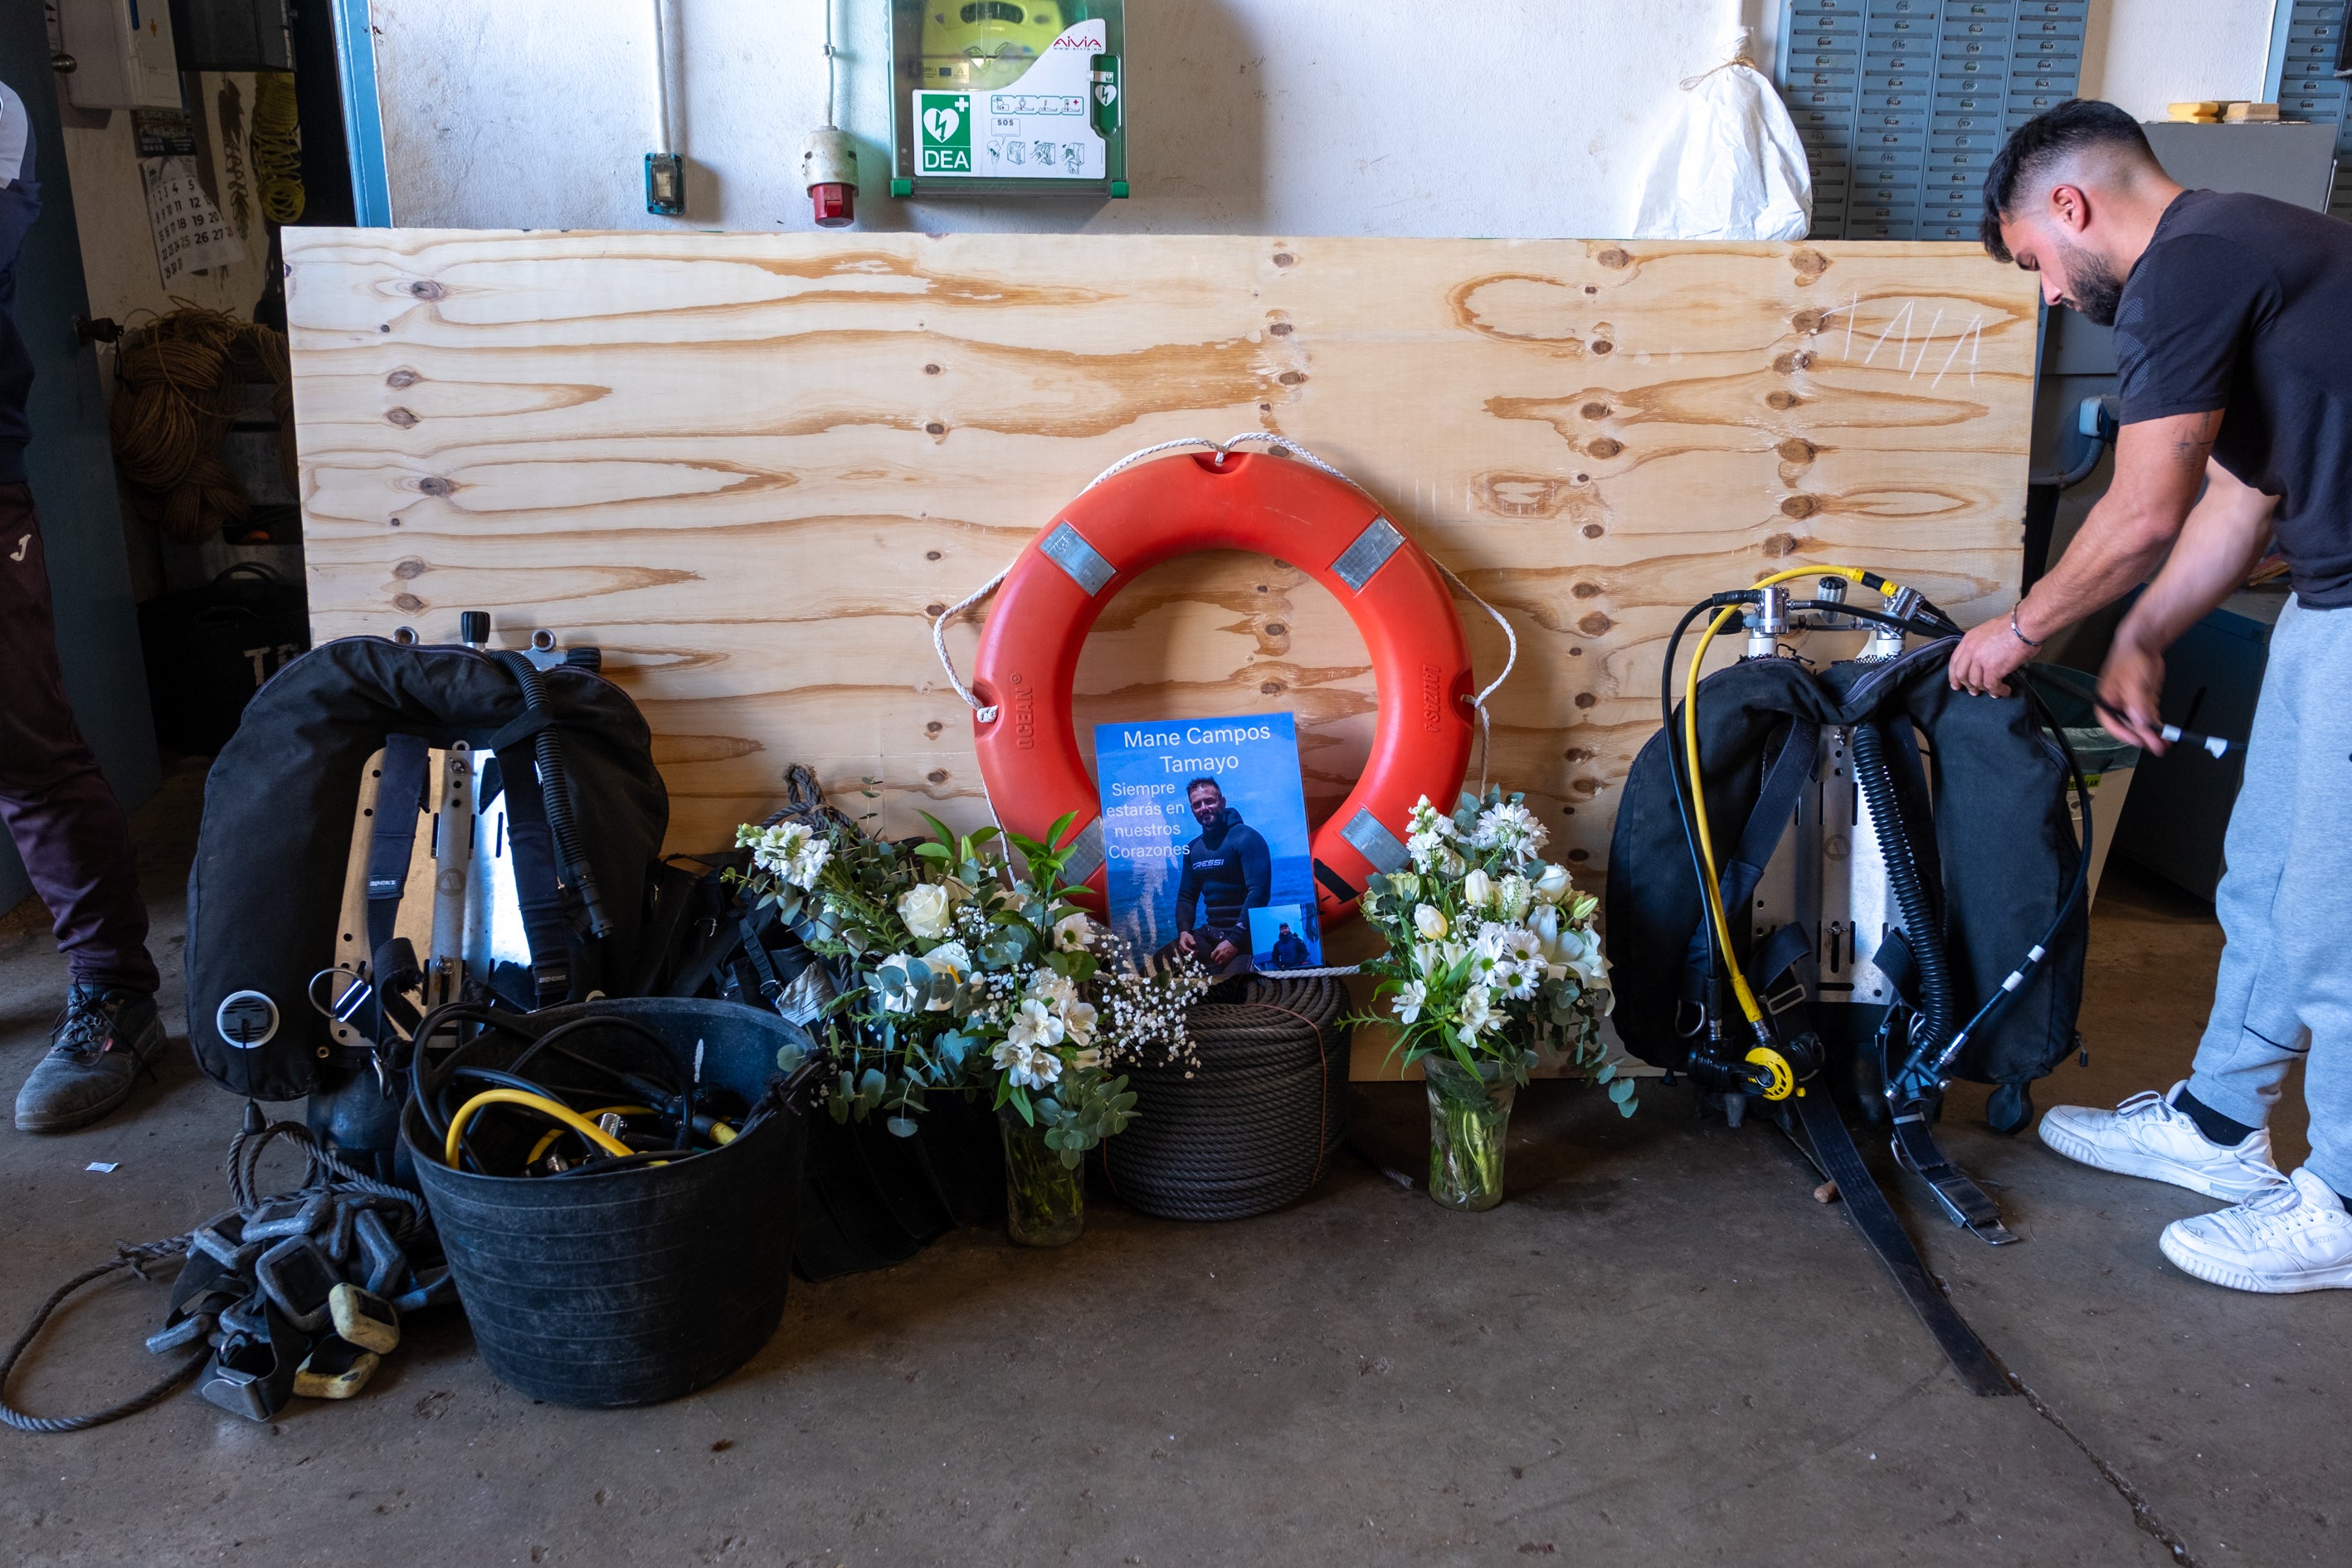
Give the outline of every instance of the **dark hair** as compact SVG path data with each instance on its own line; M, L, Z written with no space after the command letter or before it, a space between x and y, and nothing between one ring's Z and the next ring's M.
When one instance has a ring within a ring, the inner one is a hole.
M1279 922L1278 931L1285 932L1289 931L1291 928L1287 921Z
M1984 187L1984 211L1980 223L1980 239L1988 253L2003 263L2013 259L2000 235L2000 225L2021 187L2030 187L2036 176L2053 164L2083 150L2102 145L2125 150L2153 164L2156 161L2140 123L2123 109L2106 101L2069 99L2036 116L2012 132L1988 169Z
M1217 790L1222 799L1223 794L1221 784L1214 777L1203 775L1193 779L1187 784L1185 792L1188 799L1201 787L1204 785Z

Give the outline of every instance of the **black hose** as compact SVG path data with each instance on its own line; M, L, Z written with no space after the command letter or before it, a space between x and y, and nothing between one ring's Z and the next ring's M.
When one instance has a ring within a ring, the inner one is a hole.
M1852 752L1855 780L1868 805L1890 888L1901 916L1904 932L1918 973L1924 1030L1909 1041L1912 1059L1927 1059L1950 1035L1954 1007L1952 979L1940 926L1934 916L1886 768L1883 738L1876 723L1865 720L1853 726Z
M543 807L563 870L584 905L592 934L601 939L610 936L615 928L606 913L593 866L581 849L573 816L570 788L556 726L551 721L537 731L536 752ZM525 655L515 650L499 650L492 656L507 665L519 680L527 711L552 718L541 670Z

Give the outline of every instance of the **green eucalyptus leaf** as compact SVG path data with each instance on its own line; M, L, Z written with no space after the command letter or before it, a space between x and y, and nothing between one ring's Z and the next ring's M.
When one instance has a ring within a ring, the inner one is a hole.
M903 1116L893 1116L886 1120L885 1128L894 1136L901 1138L912 1138L919 1129L914 1121Z
M1609 1086L1608 1092L1611 1099L1622 1106L1632 1100L1636 1089L1634 1080L1630 1078L1621 1078Z

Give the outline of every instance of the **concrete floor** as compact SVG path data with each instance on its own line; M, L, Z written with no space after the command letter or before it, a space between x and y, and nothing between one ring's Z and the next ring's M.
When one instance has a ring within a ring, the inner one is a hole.
M2025 1244L1994 1251L1943 1225L1916 1184L1896 1193L1965 1311L2033 1396L1981 1400L1964 1394L1837 1208L1811 1202L1811 1176L1769 1127L1695 1126L1684 1097L1652 1086L1641 1115L1622 1123L1597 1096L1546 1084L1522 1100L1504 1207L1456 1216L1351 1162L1309 1203L1255 1222L1207 1227L1152 1221L1098 1200L1079 1245L1042 1255L966 1231L895 1271L795 1289L782 1331L751 1366L688 1400L629 1413L537 1406L488 1376L455 1313L422 1321L362 1397L255 1426L187 1396L91 1435L0 1438L0 1561L11 1563L1250 1563L1685 1564L2322 1563L2352 1561L2352 1478L2341 1436L2352 1393L2352 1295L2264 1300L2203 1286L2168 1268L2154 1244L2162 1223L2209 1205L2174 1188L2099 1175L1980 1129L1974 1102L1955 1105L1947 1147L1996 1187ZM219 1159L237 1110L177 1055L124 1113L83 1133L41 1140L0 1130L0 1333L114 1239L166 1236L223 1202ZM2061 1068L2039 1098L2107 1102L2179 1075L2201 1023L2219 939L2208 911L2116 868L2101 892L2084 1026L2092 1062ZM139 1347L163 1289L126 1282L69 1316L13 1394L39 1410L95 1405L152 1375ZM0 1072L12 1087L37 1056L64 976L42 931L19 915L0 925ZM142 817L161 959L176 968L195 778L184 771ZM1417 1089L1360 1094L1364 1139L1402 1164L1419 1156Z

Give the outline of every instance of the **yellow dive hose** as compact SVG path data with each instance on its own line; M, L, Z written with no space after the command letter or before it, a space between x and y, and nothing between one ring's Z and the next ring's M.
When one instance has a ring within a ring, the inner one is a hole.
M499 1088L483 1091L466 1101L452 1119L445 1142L445 1160L454 1169L459 1166L460 1138L465 1128L478 1110L494 1104L513 1104L550 1117L580 1133L608 1154L625 1157L635 1152L605 1132L593 1121L554 1100L517 1089Z
M1717 612L1699 638L1687 668L1683 714L1686 768L1696 836L1706 869L1702 891L1738 1004L1749 1025L1769 1043L1764 1014L1747 980L1730 956L1735 951L1720 892L1708 819L1704 800L1696 714L1696 697L1703 660L1715 636L1747 606L1730 604ZM1890 600L1902 591L1899 584L1860 568L1837 565L1805 565L1769 575L1751 585L1758 590L1802 577L1839 576L1874 588Z

